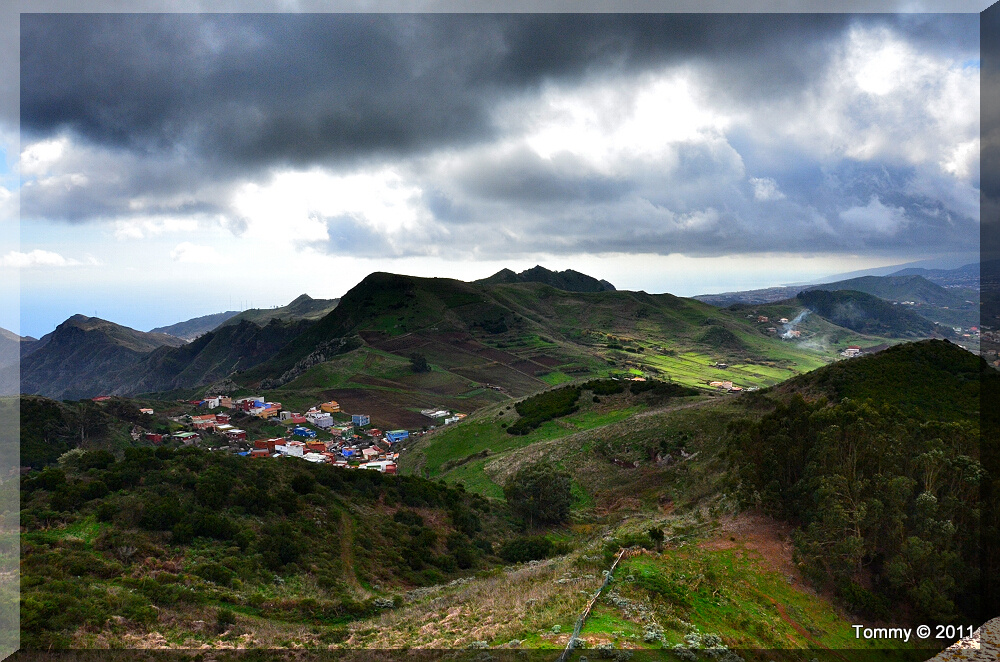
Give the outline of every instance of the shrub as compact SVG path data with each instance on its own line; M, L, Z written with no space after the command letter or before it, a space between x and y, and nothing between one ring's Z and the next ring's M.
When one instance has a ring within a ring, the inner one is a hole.
M529 537L518 537L504 543L499 552L499 556L506 561L512 563L525 562L547 558L553 550L553 544L546 536L533 536Z
M194 574L206 580L219 585L228 586L231 582L235 573L231 570L223 565L216 563L207 563L197 566L194 570Z
M314 477L305 473L299 473L291 480L291 486L294 491L299 494L304 495L311 493L315 488L316 481Z
M393 519L396 522L409 526L423 526L424 522L423 518L417 513L410 510L401 509L394 514Z
M217 611L216 619L217 617L216 628L218 633L221 634L230 628L235 622L235 613L231 610L227 608L222 608Z
M593 392L595 396L604 395L609 395L621 393L625 390L625 386L623 382L616 380L606 379L600 380L592 380L582 384L581 388L585 390L589 390Z

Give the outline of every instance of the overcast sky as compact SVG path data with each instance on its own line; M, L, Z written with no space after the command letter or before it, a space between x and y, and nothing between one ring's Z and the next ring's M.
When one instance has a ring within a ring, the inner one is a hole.
M21 203L21 247L0 255L0 272L21 274L21 333L39 336L73 313L93 314L141 329L226 309L284 304L302 292L318 297L339 296L373 270L479 279L505 267L575 268L624 288L687 295L808 280L832 273L930 258L972 259L979 250L979 15L378 15L22 14L20 28L20 184L0 180L0 205Z

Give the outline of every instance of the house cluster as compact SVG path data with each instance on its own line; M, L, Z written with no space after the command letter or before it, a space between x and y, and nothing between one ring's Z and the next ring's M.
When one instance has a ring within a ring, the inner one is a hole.
M292 427L287 437L255 440L250 450L238 454L255 458L280 457L291 457L317 463L326 463L346 469L367 469L392 474L397 473L398 444L410 437L407 430L396 430L385 432L376 429L360 430L356 436L353 426L340 425L335 428L339 433L334 435L334 439L328 441L318 440L315 430L301 426Z
M188 445L200 439L199 432L209 431L224 435L234 446L247 448L237 454L256 458L269 457L291 457L313 462L325 462L339 467L377 470L384 473L395 473L399 444L409 438L410 432L406 430L383 431L372 427L370 416L366 414L352 414L350 423L336 420L333 414L343 414L340 404L333 400L319 404L302 413L284 410L281 403L265 401L262 397L247 397L235 399L224 396L211 396L189 403L211 409L220 408L234 409L262 419L271 419L286 424L287 432L281 437L248 441L247 432L232 425L230 413L218 413L184 416L183 420L189 422L194 431L178 433L169 436ZM167 440L167 435L147 435L147 438L157 443ZM317 429L330 434L331 440L319 440ZM443 416L452 412L442 411Z
M848 346L841 354L841 355L848 358L852 358L858 356L862 354L862 350L860 346Z

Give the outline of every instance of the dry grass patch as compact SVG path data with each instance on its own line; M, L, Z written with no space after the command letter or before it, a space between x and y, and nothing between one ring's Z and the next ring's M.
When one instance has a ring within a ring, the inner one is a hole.
M479 641L499 645L515 639L521 640L557 625L570 628L601 581L601 577L592 575L590 580L579 580L580 572L575 569L571 559L564 557L550 563L523 566L496 576L474 579L453 589L445 589L437 596L359 623L352 627L352 636L343 644L348 647L383 648L462 648Z

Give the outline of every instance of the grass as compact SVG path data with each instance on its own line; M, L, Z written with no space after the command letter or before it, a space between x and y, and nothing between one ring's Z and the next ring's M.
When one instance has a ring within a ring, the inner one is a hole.
M739 549L705 550L692 544L659 555L651 554L623 561L619 566L613 586L615 595L636 605L642 605L663 629L663 642L652 642L653 647L685 644L685 637L696 627L701 634L717 634L730 649L778 649L801 648L862 649L913 647L898 641L860 641L855 639L852 622L825 599L812 592L801 589L779 573L763 568L755 551ZM641 632L642 623L631 614L627 602L624 608L604 598L583 630L584 635L610 634L612 628L633 637ZM651 645L640 638L636 644L645 647Z
M547 384L551 386L555 386L561 384L572 381L574 378L558 370L542 375L538 375L539 378Z
M443 466L448 462L454 462L488 449L493 456L544 441L556 439L578 432L604 426L626 419L645 408L641 405L631 405L612 410L598 409L583 396L580 400L581 411L544 423L527 435L510 435L505 429L519 417L511 405L495 407L473 418L437 431L427 436L417 445L410 449L410 455L402 462L403 473L410 473L418 469L428 477L442 477L447 480L464 482L469 490L474 483L486 486L495 495L496 491L481 480L474 480L474 469L481 469L486 461L473 461L453 469ZM420 456L420 460L411 457L415 454Z

